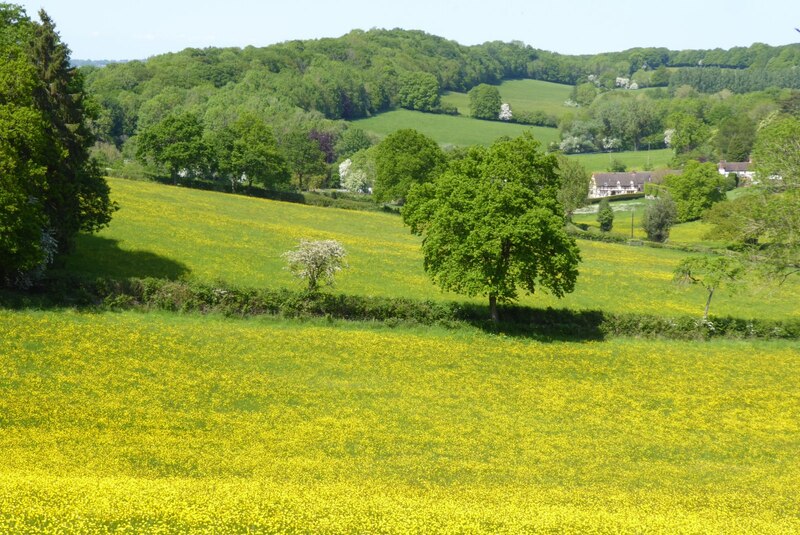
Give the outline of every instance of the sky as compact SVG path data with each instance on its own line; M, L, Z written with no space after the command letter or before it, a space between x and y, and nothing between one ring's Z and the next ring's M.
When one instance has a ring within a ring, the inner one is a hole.
M43 7L54 21L63 41L72 49L72 59L141 59L186 48L264 46L289 40L339 37L354 29L395 28L422 30L469 46L495 40L524 42L532 47L567 54L589 54L649 46L673 49L705 49L750 46L754 41L778 46L800 41L800 0L667 0L644 2L640 0L457 0L333 0L321 1L299 0L48 0L10 1L23 6L32 17Z

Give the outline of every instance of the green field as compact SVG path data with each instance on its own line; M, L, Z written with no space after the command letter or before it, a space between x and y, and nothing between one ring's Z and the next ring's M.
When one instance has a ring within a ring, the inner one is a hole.
M191 279L208 282L221 279L231 284L252 287L300 287L285 269L281 254L296 245L299 239L337 239L347 248L350 267L338 277L337 291L354 294L425 299L466 300L461 296L442 292L429 281L423 270L419 238L412 236L399 217L387 214L321 208L109 178L113 198L122 206L109 227L94 236L80 236L77 249L67 267L86 276L150 276ZM700 315L704 301L702 288L679 288L671 283L673 270L686 252L580 241L582 260L577 289L561 301L543 293L521 299L522 304L617 312L642 312L670 315ZM800 283L776 288L754 285L732 296L724 292L715 297L712 314L781 319L800 316Z
M463 330L384 328L371 326L136 313L0 312L0 531L4 533L247 533L734 533L783 534L800 532L797 452L800 447L800 352L793 344L768 342L682 342L615 340L599 343L546 343Z
M573 87L567 85L535 80L511 80L504 82L498 86L503 101L510 104L513 112L534 112L538 111L558 117L573 109L564 105L565 101L570 98ZM449 92L443 95L441 103L456 106L462 116L470 116L469 96L465 93Z
M629 151L609 153L597 153L570 155L569 157L580 161L585 168L590 172L607 172L612 161L619 161L625 164L629 170L662 169L668 168L668 164L675 154L671 149L661 149L659 150L651 150Z
M558 129L504 123L497 121L484 121L458 116L439 115L405 110L394 110L366 119L355 121L354 124L368 132L383 137L399 129L414 129L430 137L443 146L458 146L489 145L501 136L516 137L529 130L545 147L550 143L559 139Z
M646 239L646 234L641 225L644 212L648 202L645 198L632 200L612 201L611 206L615 213L614 224L611 233L625 238ZM713 226L698 220L676 225L671 229L668 243L687 246L696 245L711 248L723 248L725 245L724 241L712 239L709 235ZM597 220L598 204L593 204L577 211L573 216L573 223L581 225L586 225L599 232L599 224ZM728 198L732 199L747 193L747 188L739 188L726 193Z

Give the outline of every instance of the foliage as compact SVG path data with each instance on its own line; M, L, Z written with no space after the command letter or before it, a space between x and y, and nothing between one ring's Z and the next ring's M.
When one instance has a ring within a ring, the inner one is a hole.
M733 241L734 245L745 252L762 266L770 279L781 281L800 271L800 146L797 141L800 130L800 121L792 117L781 117L768 123L759 131L754 152L758 184L749 194L718 205L708 213L707 221L714 225L713 234Z
M609 232L613 229L614 212L607 197L604 197L599 204L597 219L601 232Z
M561 178L561 184L558 192L557 199L564 209L565 216L569 219L575 210L587 204L590 180L590 175L579 161L562 156L558 156L559 173Z
M792 117L779 117L762 128L758 133L753 155L757 176L762 186L772 191L793 190L800 189L800 118Z
M362 129L354 126L350 126L341 135L336 143L335 150L337 157L341 159L346 159L361 150L370 148L373 144L373 142L369 135Z
M439 84L437 78L432 74L424 72L407 72L400 75L397 101L399 106L408 109L426 112L435 111L440 108Z
M489 120L497 120L501 111L502 101L499 91L496 87L485 84L480 84L469 91L470 107L470 113L473 118Z
M725 199L725 177L720 175L715 164L711 163L702 163L695 161L689 161L681 174L667 175L664 180L664 185L675 203L677 212L676 221L681 223L698 219L702 216L704 212L714 204Z
M737 115L725 119L721 122L715 137L715 144L721 158L728 161L739 162L749 161L756 137L756 126L753 120L746 116L742 115Z
M43 10L39 12L40 22L32 22L18 6L0 3L0 237L0 285L22 281L29 282L34 271L39 273L54 259L52 252L69 253L79 230L93 232L107 225L116 206L109 198L109 189L88 151L94 141L89 125L89 113L85 104L88 100L81 75L69 65L69 49L59 38L52 20Z
M430 181L439 173L445 162L444 154L435 141L412 129L403 129L390 134L376 146L374 155L376 171L374 189L375 199L379 201L389 201L396 200L402 203L413 184L419 184Z
M340 185L349 191L355 193L367 193L371 191L374 182L376 171L375 172L374 150L373 149L362 150L354 154L352 159L347 159L339 165Z
M677 209L675 203L667 192L660 195L647 205L642 218L642 228L645 230L648 240L661 243L665 242L669 236L670 230L677 218Z
M609 165L607 169L610 172L626 172L628 169L626 164L622 161L616 158L614 158L609 161Z
M442 289L464 294L488 296L493 320L497 321L496 301L507 302L517 299L519 287L532 294L539 285L559 297L574 290L580 256L574 240L565 233L563 207L556 201L560 183L556 157L540 153L538 142L528 135L512 140L500 140L487 149L477 147L470 150L464 159L453 161L448 169L433 182L413 188L403 212L404 222L410 226L413 233L425 236L422 244L425 270Z
M705 288L708 293L703 316L703 320L708 320L710 304L715 291L719 289L723 283L730 284L735 283L743 274L745 268L738 258L727 256L695 256L684 259L676 268L674 274L674 280L679 283L686 284L696 284Z
M279 152L275 138L269 126L258 116L251 114L242 114L236 121L212 136L211 146L216 150L215 159L221 173L227 176L234 190L240 180L246 181L249 188L255 182L270 190L278 189L289 181L289 172L286 161Z
M298 187L301 191L310 189L312 186L321 184L328 171L326 163L326 155L321 148L318 140L312 137L312 133L301 128L296 128L282 135L279 142L280 150L287 162Z
M298 278L307 281L307 292L312 293L316 292L324 285L332 285L336 274L347 266L344 258L346 254L344 247L335 240L321 240L315 241L301 240L299 244L295 249L288 251L283 255L286 260L289 270Z
M187 112L169 114L162 120L143 130L138 139L137 157L144 159L148 159L166 168L173 183L177 184L180 175L194 176L203 172L209 166L209 148L203 138L203 126L194 114Z
M669 146L674 149L676 156L689 153L698 149L708 140L710 132L708 126L704 123L702 119L684 112L676 112L667 119L666 124L673 131L669 138Z

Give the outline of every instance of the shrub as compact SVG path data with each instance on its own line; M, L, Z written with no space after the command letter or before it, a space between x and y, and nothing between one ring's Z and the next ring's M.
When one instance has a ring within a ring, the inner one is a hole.
M283 255L287 262L288 268L295 276L306 281L308 293L318 292L321 286L333 284L335 274L347 266L344 259L346 252L342 245L336 240L327 240L313 241L301 240L297 247Z
M663 193L646 207L642 220L642 226L646 233L649 240L656 242L664 242L668 239L670 230L676 219L677 215L677 210L675 204L667 193Z
M600 230L604 232L609 232L613 229L614 212L610 205L608 198L603 198L600 202L598 212L597 220L600 226Z

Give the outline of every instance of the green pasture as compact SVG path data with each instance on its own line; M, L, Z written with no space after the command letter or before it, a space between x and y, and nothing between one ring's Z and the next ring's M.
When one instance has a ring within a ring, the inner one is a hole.
M0 310L0 531L7 533L263 533L591 533L735 533L782 534L800 532L797 452L800 447L800 352L794 344L770 342L691 342L624 340L544 343L467 329L391 329L357 324L226 319L193 315Z
M569 158L573 158L581 162L584 167L590 172L607 172L610 166L613 161L619 161L625 164L630 171L636 170L640 171L648 169L666 169L674 154L671 149L660 149L658 150L649 150L630 151L607 153L595 153L570 155Z
M572 86L536 80L508 80L498 86L503 101L511 104L512 112L532 112L539 111L559 117L572 109L564 105L565 101L569 99L573 88ZM470 116L469 98L467 93L447 92L442 97L442 102L456 107L461 115Z
M612 199L610 204L615 214L613 227L610 233L615 235L642 240L646 239L646 234L642 227L642 218L649 200L641 199L615 201ZM700 220L674 225L670 231L668 243L677 245L698 246L710 248L722 248L726 245L723 240L715 239L711 234L714 227ZM596 203L578 210L573 216L573 223L580 225L587 225L592 232L600 232L597 217L598 204ZM728 199L732 199L748 193L748 188L738 188L727 192Z
M460 116L439 115L406 110L396 110L377 115L371 118L355 121L354 124L368 132L384 137L399 129L414 129L430 137L443 146L458 146L489 145L501 136L517 137L528 130L545 147L559 138L558 129L505 123L497 121L483 121Z
M339 275L335 291L354 294L440 300L466 300L463 296L439 291L423 272L419 238L411 235L398 216L380 213L337 210L118 179L109 179L113 199L121 205L110 226L96 235L80 237L66 268L83 276L138 277L147 276L190 279L208 282L219 280L246 287L300 287L284 267L282 255L301 239L337 239L347 248L349 268ZM671 281L674 268L686 253L676 251L579 241L583 259L576 291L560 300L546 294L523 296L520 302L526 305L564 307L579 310L606 310L614 312L641 312L666 315L701 314L704 302L703 289L676 287ZM800 284L794 282L775 288L750 280L737 294L722 291L713 299L712 314L750 318L781 319L800 316Z

